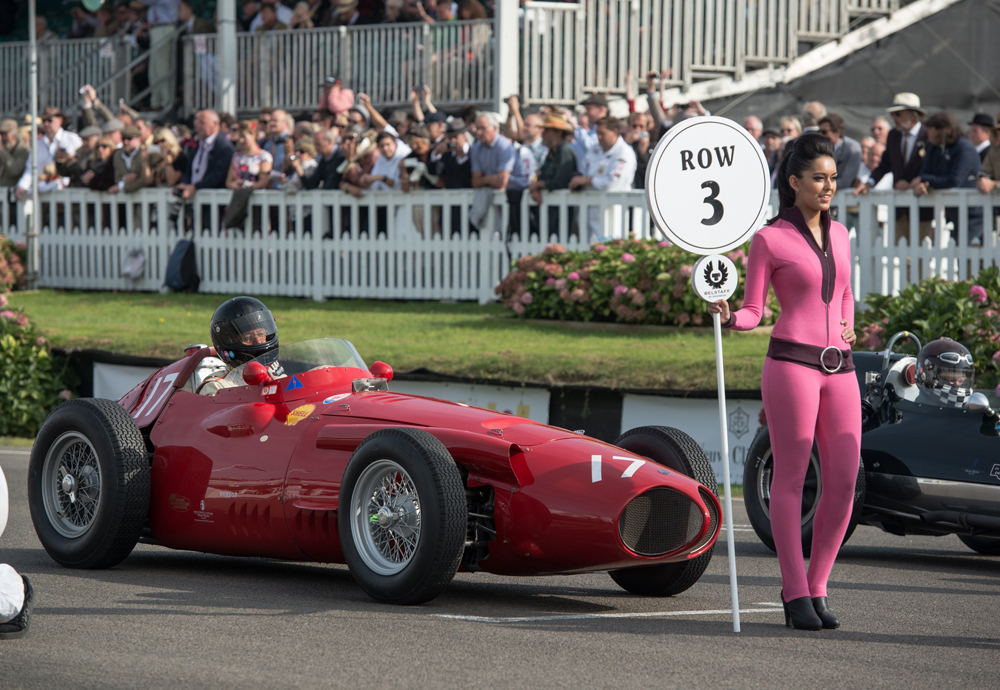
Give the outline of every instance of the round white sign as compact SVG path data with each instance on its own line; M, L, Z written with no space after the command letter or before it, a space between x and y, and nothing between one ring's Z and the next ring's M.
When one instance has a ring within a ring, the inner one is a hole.
M745 243L764 223L770 192L770 172L762 149L747 131L734 121L718 117L694 117L673 126L658 144L651 155L647 169L645 186L648 206L654 222L670 241L690 252L703 255L725 252Z
M699 259L692 268L691 281L694 292L705 301L712 302L721 299L728 299L734 294L740 277L733 261L722 255L708 255Z

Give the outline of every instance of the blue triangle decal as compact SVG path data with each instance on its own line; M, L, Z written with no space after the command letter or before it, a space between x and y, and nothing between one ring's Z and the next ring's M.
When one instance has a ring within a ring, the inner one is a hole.
M303 385L294 375L291 380L286 389L286 392L289 391L301 388L303 388Z

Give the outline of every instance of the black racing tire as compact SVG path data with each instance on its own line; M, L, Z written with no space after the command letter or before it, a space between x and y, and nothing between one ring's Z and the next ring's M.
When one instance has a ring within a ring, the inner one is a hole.
M718 496L716 476L704 452L694 439L680 430L662 426L648 426L633 429L623 434L615 441L614 445L646 458L658 464L694 479ZM626 591L640 596L661 597L674 596L688 589L698 581L705 571L712 557L714 549L710 549L703 554L688 561L608 571L611 578Z
M120 563L132 552L147 521L150 492L150 466L144 439L137 425L125 409L111 400L82 398L65 401L53 411L42 425L31 452L28 475L28 496L30 513L38 538L49 555L64 567L87 569L110 568Z
M958 538L967 546L974 551L980 554L990 556L1000 556L1000 538L996 537L988 537L964 535L958 535Z
M768 427L766 424L758 433L750 446L744 471L744 503L751 525L759 538L770 550L775 551L769 511L769 498L773 467L771 445ZM822 486L818 448L814 442L810 457L810 464L803 486L802 533L803 555L809 558L811 551L813 517L822 492ZM865 467L861 459L856 483L851 516L842 544L846 544L855 531L861 517L865 495Z
M345 559L355 580L369 596L380 602L402 605L416 605L432 600L447 588L457 571L464 551L468 517L464 484L457 465L445 446L424 429L393 428L379 431L366 438L354 452L343 477L338 529Z

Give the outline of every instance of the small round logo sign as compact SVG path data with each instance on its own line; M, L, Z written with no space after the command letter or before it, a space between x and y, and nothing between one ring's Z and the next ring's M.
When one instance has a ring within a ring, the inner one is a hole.
M692 286L695 293L704 300L710 302L731 297L735 292L739 278L736 266L733 261L722 255L709 255L701 258L693 265L691 278Z
M651 215L658 228L675 244L690 252L703 255L726 252L746 242L761 226L764 220L770 195L770 172L762 150L749 133L736 122L721 117L694 117L672 126L651 154L646 176L646 196Z

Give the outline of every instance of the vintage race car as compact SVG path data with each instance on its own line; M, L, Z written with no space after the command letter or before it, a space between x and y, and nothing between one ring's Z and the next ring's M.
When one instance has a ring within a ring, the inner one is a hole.
M853 513L844 541L850 538L858 524L876 526L894 535L955 535L970 548L985 555L1000 555L1000 415L990 409L986 396L975 392L965 404L945 404L938 399L922 396L916 381L916 357L891 352L896 341L913 335L903 331L893 336L883 353L858 352L853 355L862 403L861 465L856 487ZM749 449L744 476L745 505L751 524L762 541L773 550L774 546L768 509L773 465L769 432L766 424L757 434ZM808 554L811 545L812 519L822 492L820 461L815 443L803 493L802 532L804 551Z
M107 568L122 562L139 542L225 555L346 563L362 588L378 601L410 605L430 600L446 588L458 570L517 575L608 571L618 584L634 594L670 596L693 586L708 565L719 530L721 513L713 470L700 447L686 434L664 426L633 429L611 444L507 414L445 401L390 392L391 367L378 361L368 368L350 342L338 339L316 339L288 345L230 372L215 395L196 394L194 380L213 348L192 345L184 358L156 372L120 400L75 399L54 409L37 436L29 466L29 506L38 538L52 558L68 568Z

